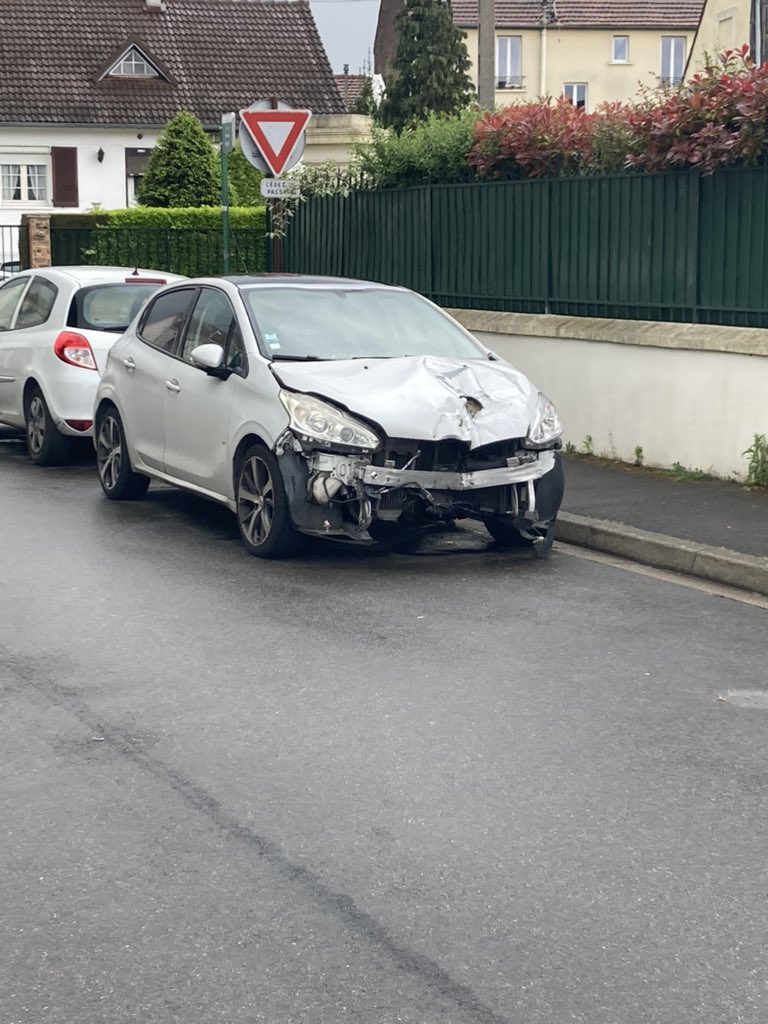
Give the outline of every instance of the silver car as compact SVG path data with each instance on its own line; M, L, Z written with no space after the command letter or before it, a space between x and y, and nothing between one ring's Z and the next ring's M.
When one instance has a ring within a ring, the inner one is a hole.
M548 553L563 489L560 449L561 425L553 405L521 373L486 349L454 320L424 298L406 289L343 279L269 276L198 279L158 291L132 328L112 347L96 396L94 437L101 486L109 499L141 498L152 479L176 485L224 504L235 513L247 551L268 559L295 553L306 534L370 543L383 531L463 518L481 521L502 545L530 545L540 556Z
M19 272L0 286L0 422L26 430L29 458L41 465L59 465L67 460L71 439L91 435L92 413L97 383L110 346L135 317L145 300L167 282L182 279L176 275L111 267L59 267Z

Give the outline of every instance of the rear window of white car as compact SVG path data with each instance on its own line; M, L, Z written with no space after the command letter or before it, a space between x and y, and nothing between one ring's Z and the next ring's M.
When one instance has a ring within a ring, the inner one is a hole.
M82 288L76 293L72 301L67 325L74 328L121 333L125 331L145 302L161 286L160 282L143 282L131 283L118 282L109 284L94 285Z

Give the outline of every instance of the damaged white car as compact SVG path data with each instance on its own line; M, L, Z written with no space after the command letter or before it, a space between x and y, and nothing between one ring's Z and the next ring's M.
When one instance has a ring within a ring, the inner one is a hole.
M370 543L386 532L465 518L481 521L501 545L529 545L542 557L550 550L562 495L561 424L553 404L520 373L489 351L439 308L407 289L342 279L282 276L246 277L191 280L159 291L127 333L112 346L96 399L94 438L100 482L107 497L118 500L141 498L153 478L222 502L235 512L244 544L253 555L274 559L297 552L306 534Z

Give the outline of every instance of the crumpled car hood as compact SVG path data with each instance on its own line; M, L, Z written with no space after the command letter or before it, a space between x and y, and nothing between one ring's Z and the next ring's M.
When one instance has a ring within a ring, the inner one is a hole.
M538 392L524 375L505 363L493 361L444 359L430 356L299 363L272 363L272 372L286 388L323 397L378 424L387 436L425 440L457 439L467 441L473 449L500 440L525 436L535 413Z

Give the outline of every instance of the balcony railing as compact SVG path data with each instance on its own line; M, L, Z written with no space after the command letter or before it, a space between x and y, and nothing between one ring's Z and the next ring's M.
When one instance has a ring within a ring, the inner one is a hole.
M524 78L521 74L517 76L497 77L496 82L496 90L513 89L524 89Z

